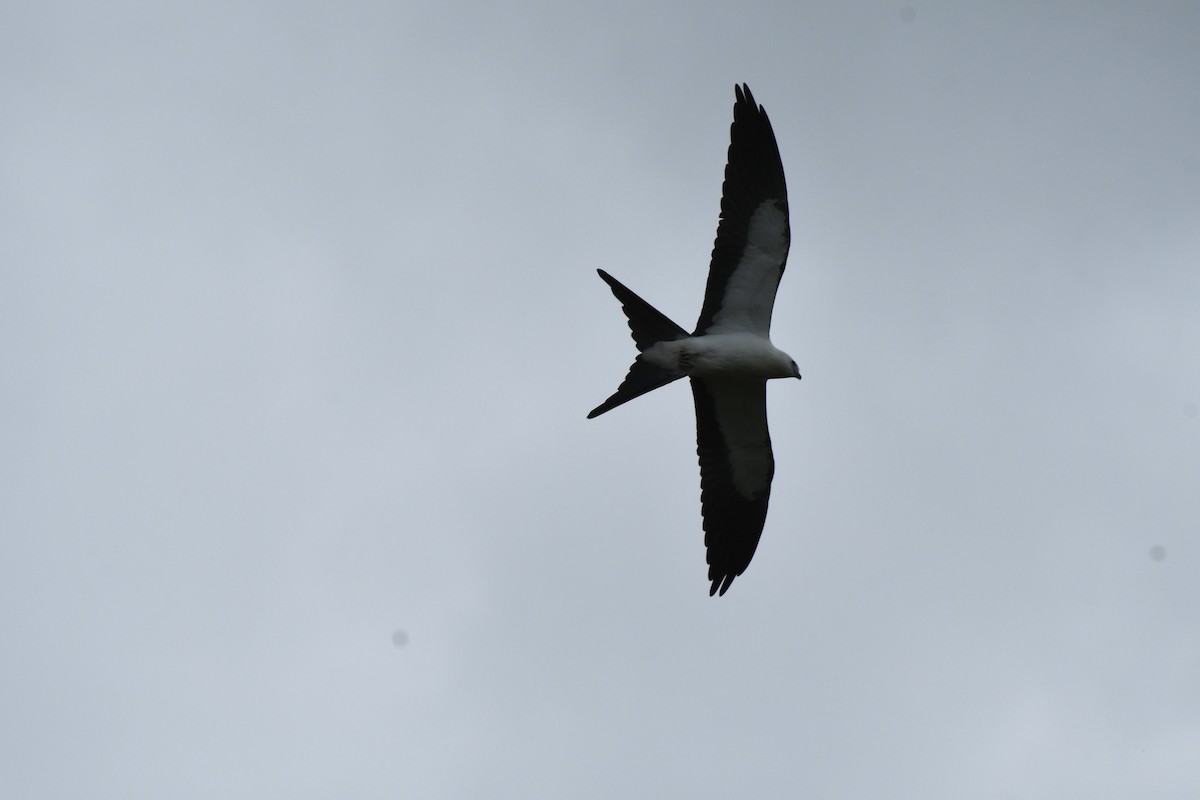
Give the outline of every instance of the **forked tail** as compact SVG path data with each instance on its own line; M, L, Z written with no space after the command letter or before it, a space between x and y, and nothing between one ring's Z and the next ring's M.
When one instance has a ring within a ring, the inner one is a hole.
M616 297L621 303L633 338L640 353L660 341L672 341L689 337L690 334L603 270L597 270L599 275L609 286ZM622 404L684 376L683 372L656 367L645 362L639 354L618 390L603 403L588 414L589 420Z

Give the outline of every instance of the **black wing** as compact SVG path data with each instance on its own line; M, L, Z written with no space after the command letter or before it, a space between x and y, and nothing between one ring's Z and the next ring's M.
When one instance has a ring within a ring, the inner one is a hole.
M712 254L704 304L694 334L736 331L748 331L768 336L776 289L785 267L790 240L785 176L775 137L765 110L756 103L748 87L735 87L736 98L717 234Z
M734 579L747 568L757 547L766 519L774 464L766 413L766 386L764 380L719 380L691 378L697 421L697 450L701 473L701 499L711 594L724 594Z

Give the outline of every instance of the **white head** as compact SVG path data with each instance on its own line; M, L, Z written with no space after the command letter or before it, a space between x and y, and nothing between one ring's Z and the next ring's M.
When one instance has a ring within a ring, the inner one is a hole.
M793 378L800 379L801 377L796 361L787 354L780 350L776 350L777 355L775 366L776 372L769 377L776 378Z

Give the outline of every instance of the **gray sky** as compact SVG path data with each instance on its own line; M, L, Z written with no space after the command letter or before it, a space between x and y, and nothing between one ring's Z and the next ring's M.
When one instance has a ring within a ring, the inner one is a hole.
M0 795L13 798L490 798L731 797L892 798L1197 798L1200 784L1200 9L1193 3L458 4L344 3L167 4L6 3L0 20ZM707 595L690 393L679 383L593 421L584 415L616 388L635 352L617 304L593 270L601 266L689 328L700 307L716 218L735 84L745 80L770 112L788 174L794 240L772 338L799 361L804 381L772 383L769 400L777 467L771 513L754 563L721 600Z

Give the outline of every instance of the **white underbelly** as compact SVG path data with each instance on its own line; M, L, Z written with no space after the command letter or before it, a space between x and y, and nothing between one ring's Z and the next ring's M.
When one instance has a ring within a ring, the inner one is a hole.
M725 376L730 377L763 378L778 376L781 368L781 358L786 365L790 361L766 339L751 334L737 333L702 336L657 343L642 353L643 360L657 367L690 376L703 377Z

